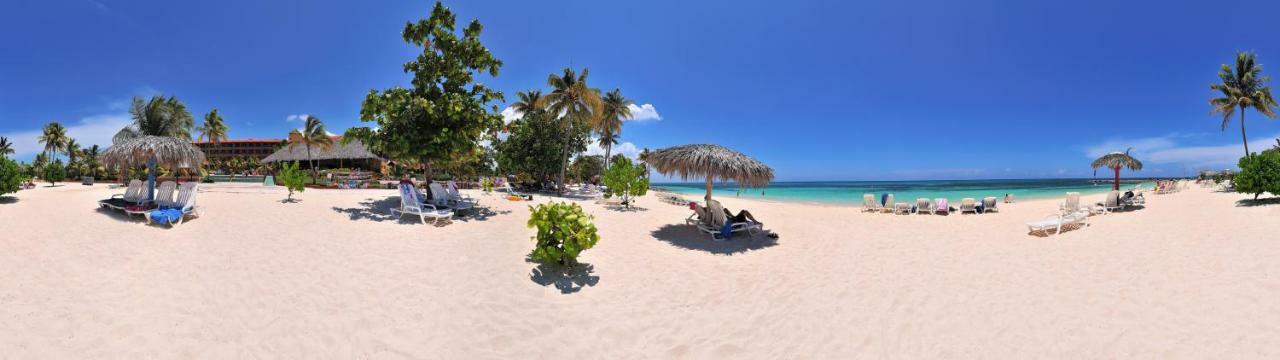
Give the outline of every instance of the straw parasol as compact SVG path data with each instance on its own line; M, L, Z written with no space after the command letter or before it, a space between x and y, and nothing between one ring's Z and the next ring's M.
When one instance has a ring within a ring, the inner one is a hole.
M1135 171L1139 171L1143 168L1143 163L1130 155L1131 147L1124 152L1112 152L1102 156L1092 162L1092 169L1097 169L1103 167L1114 170L1115 174L1113 190L1119 190L1120 176L1120 172L1121 168L1127 168Z
M145 164L148 168L148 178L149 200L154 200L155 165L160 164L172 169L181 168L194 168L205 161L205 154L189 141L172 137L154 136L147 135L125 140L110 147L99 157L99 161L108 166L118 166L122 167Z
M760 187L767 186L774 177L773 169L758 161L739 152L715 144L693 144L673 147L652 151L645 160L660 173L665 175L676 174L683 180L706 177L706 199L711 200L713 183L716 178L735 181L739 186Z

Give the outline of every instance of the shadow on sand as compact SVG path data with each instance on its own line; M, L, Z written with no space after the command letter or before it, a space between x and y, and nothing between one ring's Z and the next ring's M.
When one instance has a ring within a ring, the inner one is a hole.
M133 223L137 222L138 218L130 216L126 213L122 211L109 208L101 206L98 206L95 211L99 213L99 214L103 214L115 220L122 222Z
M772 238L763 233L752 235L744 232L736 233L730 239L722 241L715 241L708 235L699 231L691 225L684 225L668 224L652 232L652 237L678 247L686 249L702 251L714 254L729 255L772 247L778 245L777 239Z
M566 266L558 264L542 264L527 258L526 261L538 265L531 270L530 277L531 281L543 287L552 285L563 294L569 294L579 292L585 287L595 286L600 278L594 274L594 266L588 263L581 263L571 266Z
M19 202L19 200L17 197L7 196L0 196L0 204L13 204Z
M1280 197L1270 197L1272 198L1252 199L1243 199L1236 202L1236 207L1250 207L1263 206L1280 205Z
M620 212L647 212L648 210L647 208L632 206L633 207L628 207L621 205L608 205L604 206L605 209Z
M336 207L331 208L336 212L347 214L351 220L370 220L380 222L395 221L405 224L421 224L421 218L415 215L398 216L400 214L392 214L391 210L399 208L401 204L399 196L394 196L378 199L367 199L359 203L357 207L346 208ZM477 207L457 214L448 223L459 221L467 222L472 221L486 221L492 216L509 214L511 211L495 211L488 207Z

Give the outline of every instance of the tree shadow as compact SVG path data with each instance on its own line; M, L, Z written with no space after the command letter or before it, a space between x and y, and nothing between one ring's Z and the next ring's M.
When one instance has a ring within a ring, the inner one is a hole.
M501 211L495 211L489 207L483 207L477 206L460 214L455 211L455 219L465 222L476 221L488 221L489 218L494 216L510 214L512 211L507 210Z
M1083 229L1089 225L1087 223L1083 224L1077 223L1063 225L1060 230L1050 231L1046 230L1042 231L1029 231L1028 235L1034 236L1042 238L1046 238L1068 232Z
M1236 207L1252 207L1261 206L1280 205L1280 197L1270 197L1272 198L1254 199L1243 199L1236 202Z
M301 199L293 198L287 198L285 199L279 200L280 203L285 204L289 204L298 203L302 201Z
M734 233L730 239L719 241L714 240L708 235L699 231L692 225L667 224L651 233L654 238L669 243L674 246L686 249L702 251L714 254L725 255L730 255L772 247L778 245L777 239L768 236L764 233L752 234L745 232Z
M122 222L134 223L136 219L135 218L122 211L109 208L102 206L98 206L95 211L101 214L104 214L109 217L115 220Z
M406 216L397 216L392 214L391 209L400 207L400 198L396 196L377 199L366 199L359 203L358 207L345 208L335 207L331 208L337 212L347 214L350 220L370 220L379 222L394 221L398 221L405 223L408 221L399 221L403 218L409 218ZM415 217L414 220L419 220Z
M621 205L605 205L604 208L608 210L616 211L621 212L647 212L649 209L641 207L631 206L633 207L628 207Z
M581 263L571 266L566 266L554 263L550 264L539 263L526 257L526 262L538 264L530 271L530 280L543 287L552 285L563 294L576 293L586 287L596 286L600 277L594 274L594 265L587 263Z
M0 204L13 204L18 202L20 200L16 197L10 196L0 196Z

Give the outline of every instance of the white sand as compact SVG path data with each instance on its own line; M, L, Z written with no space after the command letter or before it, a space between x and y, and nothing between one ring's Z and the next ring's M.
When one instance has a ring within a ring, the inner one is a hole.
M1235 201L1246 197L1195 188L1173 195L1148 195L1147 209L1090 218L1092 226L1053 237L1030 237L1024 224L1055 212L1056 201L1020 202L992 215L904 216L859 213L857 208L722 199L729 209L748 208L782 238L735 239L717 244L682 224L690 210L645 197L641 212L616 212L586 202L602 231L603 241L580 258L591 270L571 278L541 275L525 258L532 245L526 205L472 192L493 210L488 216L435 227L390 218L386 211L397 202L392 190L306 191L297 204L282 204L284 191L253 186L212 186L198 196L206 215L172 230L96 209L96 200L122 190L70 185L19 192L15 200L0 200L0 350L6 358L945 358L1280 358L1280 205L1237 207Z

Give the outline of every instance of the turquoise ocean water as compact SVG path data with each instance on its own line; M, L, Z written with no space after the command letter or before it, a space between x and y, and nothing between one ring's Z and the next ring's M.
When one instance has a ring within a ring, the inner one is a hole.
M960 199L968 197L978 199L989 196L1001 198L1007 193L1014 195L1017 200L1052 198L1063 198L1066 192L1079 192L1084 195L1104 193L1111 189L1111 182L1099 181L1096 185L1091 179L1017 179L1013 180L944 180L922 181L849 181L827 182L774 182L765 188L741 189L741 198L843 204L862 204L863 194L872 193L879 199L882 193L893 193L897 202L912 202L918 198L947 198L950 203L958 203ZM704 183L666 183L653 185L655 187L700 198L705 192ZM725 197L738 196L739 187L731 183L716 183L713 192L714 196ZM1121 188L1126 190L1138 185L1139 181L1122 181ZM1152 189L1155 184L1142 182L1142 188Z

